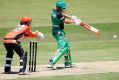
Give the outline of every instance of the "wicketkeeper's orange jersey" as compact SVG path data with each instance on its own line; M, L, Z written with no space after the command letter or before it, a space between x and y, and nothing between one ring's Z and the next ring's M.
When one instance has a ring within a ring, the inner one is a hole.
M25 37L36 37L37 36L36 32L33 32L31 31L29 26L25 25L18 25L17 27L6 34L3 41L5 43L16 43L18 39Z

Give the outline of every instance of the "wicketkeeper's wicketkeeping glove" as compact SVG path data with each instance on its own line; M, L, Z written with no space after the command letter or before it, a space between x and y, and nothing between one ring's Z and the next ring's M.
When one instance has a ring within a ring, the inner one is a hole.
M44 34L41 32L37 32L37 38L42 39L44 38Z

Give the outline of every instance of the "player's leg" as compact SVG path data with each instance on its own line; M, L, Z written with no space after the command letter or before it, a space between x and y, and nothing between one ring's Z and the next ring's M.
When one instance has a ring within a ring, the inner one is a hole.
M19 56L20 58L20 68L19 72L25 72L27 63L27 52L24 52L24 51L21 45L20 44L19 42L18 44L14 44L14 49Z
M55 52L55 54L51 59L50 61L49 59L50 64L54 65L54 63L55 65L57 61L66 53L67 53L68 48L66 38L65 40L65 36L63 32L59 32L58 34L53 35L56 40L57 40L58 46L59 49Z
M24 72L26 71L27 63L27 56L28 54L29 53L25 52L20 60L20 64L21 68L20 69L19 74L24 75L25 73Z
M70 52L69 54L69 62L72 68L72 57Z
M13 51L12 44L4 43L4 47L6 48L7 52L6 57L6 61L4 69L5 74L10 74L11 72L11 64L14 52L13 54Z
M59 41L58 46L59 48L66 47L68 48L66 53L64 55L65 62L64 63L65 67L71 67L72 65L72 59L69 47L70 47L69 44L68 40L66 38L64 33L63 36L59 37L64 40L60 42Z
M72 66L72 57L71 56L69 48L68 51L64 56L64 60L65 58L64 63L65 67L68 68Z
M51 60L49 60L49 62L51 65L51 66L55 65L58 60L66 53L68 48L66 47L62 49L58 49L55 53L54 57L51 58Z

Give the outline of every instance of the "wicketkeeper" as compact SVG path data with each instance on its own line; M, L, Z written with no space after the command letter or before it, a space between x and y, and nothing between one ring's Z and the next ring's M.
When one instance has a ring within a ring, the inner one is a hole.
M33 37L37 37L44 38L44 37L43 33L36 31L37 32L32 32L30 28L30 26L32 22L32 18L29 16L26 16L22 17L22 18L20 22L20 24L19 24L12 30L6 34L3 41L5 49L7 50L6 58L6 62L5 66L4 71L5 74L9 74L12 73L11 68L11 64L14 53L14 51L19 55L20 59L20 67L19 74L24 74L24 73L26 69L26 65L27 59L26 61L27 57L27 53L25 53L21 45L20 46L20 41L18 40L22 38Z
M67 24L72 24L72 23L76 24L77 22L73 20L75 19L72 19L77 17L73 16L74 17L67 15L66 13L65 15L65 10L67 7L65 2L63 1L65 0L60 0L56 2L56 8L53 9L51 13L52 28L52 34L56 41L57 41L58 47L58 48L54 55L48 62L52 67L55 66L55 65L59 59L60 59L63 55L65 60L64 62L64 66L67 67L71 67L72 65L72 60L71 56L69 43L65 36L64 27L64 23Z

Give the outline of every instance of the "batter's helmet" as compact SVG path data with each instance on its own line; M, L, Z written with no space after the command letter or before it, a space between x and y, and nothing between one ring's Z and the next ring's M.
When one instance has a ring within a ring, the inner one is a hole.
M66 3L62 0L60 0L56 2L56 6L60 7L64 9L66 9L67 8Z

